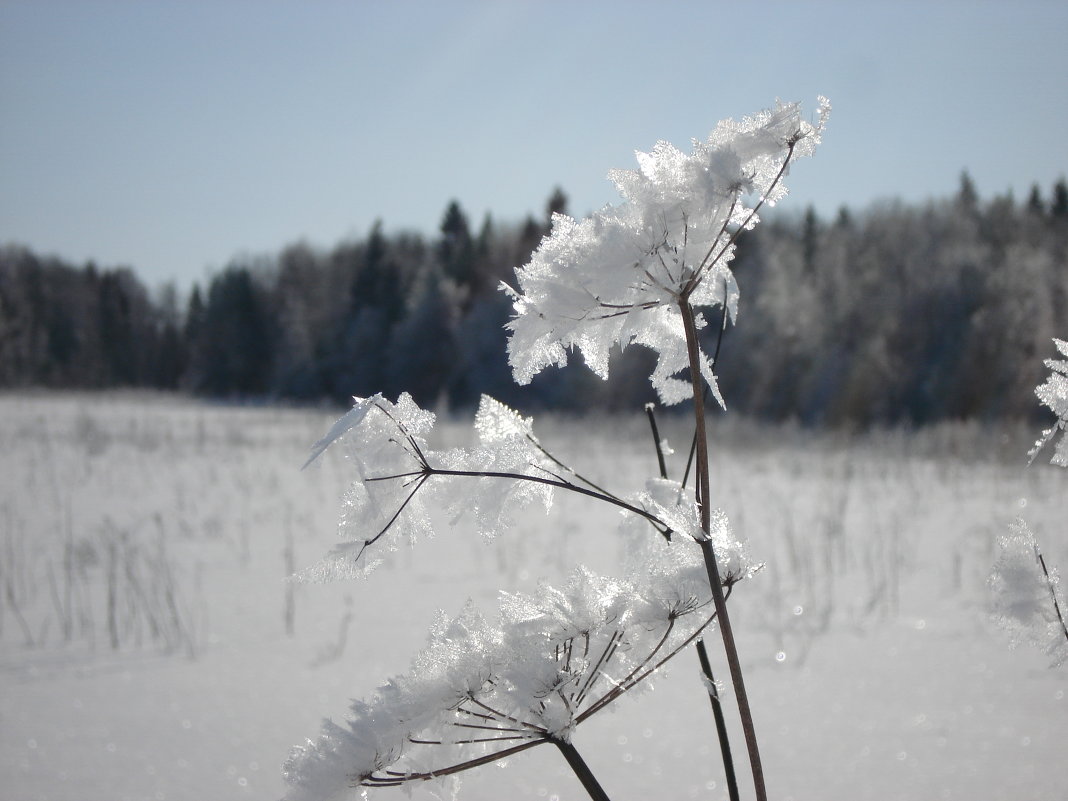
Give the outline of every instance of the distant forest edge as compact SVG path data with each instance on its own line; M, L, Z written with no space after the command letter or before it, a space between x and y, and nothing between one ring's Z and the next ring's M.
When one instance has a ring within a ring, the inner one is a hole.
M510 316L511 302L498 288L538 245L553 211L566 211L567 198L557 189L547 203L545 219L500 226L487 215L476 232L458 203L450 203L436 236L384 233L379 222L363 240L344 242L327 251L296 243L276 255L238 258L181 301L172 287L151 296L132 270L76 267L11 244L0 250L0 388L90 388L141 387L181 390L212 398L347 402L352 396L409 391L422 406L470 408L484 392L521 409L637 409L655 397L648 382L650 354L637 345L616 356L609 382L594 377L576 357L566 369L543 372L529 388L514 385L507 365L504 326ZM856 213L843 208L833 220L822 220L811 208L803 214L768 210L765 223L741 238L733 267L742 292L738 326L727 331L717 371L728 407L746 416L777 421L793 419L808 425L920 424L950 419L1021 419L1040 415L1032 390L1046 375L1042 360L1054 356L1052 337L1068 338L1068 187L1061 178L1046 199L1037 186L1023 205L1006 195L982 201L966 173L955 197L919 205L886 202Z

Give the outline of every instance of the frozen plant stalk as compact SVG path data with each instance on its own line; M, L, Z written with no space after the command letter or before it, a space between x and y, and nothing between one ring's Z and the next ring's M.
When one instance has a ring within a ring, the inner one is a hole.
M566 364L568 349L579 348L588 366L605 379L612 346L644 345L659 354L651 380L664 404L694 401L696 437L696 501L701 511L701 544L745 736L758 801L766 799L762 765L734 637L724 601L711 534L711 487L704 417L705 387L724 406L711 361L700 347L698 332L706 323L699 309L718 305L735 320L739 290L729 267L739 235L757 224L759 209L786 195L784 180L794 159L814 153L831 107L821 96L817 124L804 121L799 104L778 104L776 108L738 121L722 121L704 142L694 141L690 154L662 141L649 153L637 153L639 170L617 170L609 174L625 200L581 221L555 214L552 233L545 238L527 265L516 271L519 290L507 289L514 297L516 317L510 324L509 356L517 382L526 383L545 366ZM689 381L679 375L688 369Z
M515 504L549 505L556 490L576 493L620 509L640 544L627 551L642 558L626 579L616 581L580 572L563 592L546 587L537 599L505 598L500 625L490 626L470 611L437 632L409 675L385 685L369 703L355 705L347 728L326 721L320 739L296 750L286 768L292 799L327 799L345 785L381 786L452 775L547 741L559 747L593 798L607 798L575 752L570 735L580 722L638 684L715 620L722 637L745 736L758 801L766 799L760 756L725 600L732 586L754 570L722 511L713 507L704 414L706 392L724 406L711 360L698 342L706 308L720 307L720 331L737 316L739 292L730 268L738 237L759 222L759 211L786 195L784 181L794 160L815 152L830 108L822 97L815 124L803 118L799 104L782 104L739 121L725 120L687 154L664 141L638 156L638 169L609 173L624 200L580 221L560 214L527 265L516 270L516 287L502 287L515 301L508 350L515 381L524 385L546 366L566 364L569 350L578 349L593 372L607 379L610 351L638 343L658 354L650 379L663 403L694 402L695 488L656 477L642 490L622 496L593 483L552 455L534 436L531 421L484 397L476 418L478 446L435 453L426 443L435 418L403 395L393 404L378 394L357 403L313 449L312 460L336 440L347 441L358 476L348 496L342 528L346 541L302 576L313 580L363 575L401 538L416 539L430 531L429 509L444 506L456 519L473 516L480 532L491 537L506 529Z

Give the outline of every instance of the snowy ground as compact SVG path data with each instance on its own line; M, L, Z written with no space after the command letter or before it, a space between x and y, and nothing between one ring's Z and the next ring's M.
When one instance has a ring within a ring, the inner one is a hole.
M618 562L614 514L561 497L551 517L534 516L494 543L484 543L461 525L395 558L364 582L298 586L292 596L292 635L286 634L287 570L312 563L331 546L347 465L329 451L321 466L298 471L310 447L332 420L330 413L211 407L163 397L7 395L0 402L0 796L15 801L38 799L273 799L284 792L280 766L291 745L316 733L322 716L343 716L349 698L369 694L387 675L406 670L438 607L455 614L469 596L492 612L497 589L530 589L539 577L558 578L579 562L608 571ZM731 598L772 797L780 801L851 801L863 799L1063 799L1068 782L1068 670L1050 670L1038 650L1011 650L985 617L995 538L1017 514L1027 518L1052 562L1068 571L1068 471L1023 463L1034 432L1023 428L995 433L968 426L852 439L733 425L713 429L715 494L767 569ZM616 712L584 723L574 740L613 799L725 798L721 767L694 655L683 653L649 693L619 701ZM617 490L635 488L655 467L643 417L606 424L548 419L534 427L545 444ZM468 775L460 798L582 799L584 793L555 751L538 749ZM466 426L448 424L441 436L464 439ZM664 422L680 452L685 434Z

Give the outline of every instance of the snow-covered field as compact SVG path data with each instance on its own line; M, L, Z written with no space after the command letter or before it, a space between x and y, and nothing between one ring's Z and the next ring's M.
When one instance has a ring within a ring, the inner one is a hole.
M157 395L0 395L0 797L14 801L37 799L272 799L284 793L280 767L292 744L316 734L322 716L343 717L349 698L368 694L390 674L406 670L438 608L455 614L469 597L492 613L497 589L531 589L539 578L559 579L579 562L607 572L619 562L614 513L561 495L550 517L535 514L495 542L481 542L463 522L357 583L292 586L283 576L320 558L332 544L347 465L333 452L303 473L298 468L335 415L326 412L214 407ZM779 801L887 799L1064 799L1068 785L1068 670L1051 670L1038 650L1011 650L986 616L995 539L1017 514L1026 517L1052 563L1068 571L1068 471L1024 463L1036 430L993 431L965 426L855 438L722 423L713 428L714 495L767 568L731 597L771 795ZM692 653L682 653L649 692L615 703L617 713L591 718L574 741L615 801L726 797L710 713ZM541 442L617 492L636 488L657 469L643 415L627 421L536 421ZM460 798L582 799L584 792L554 749L537 749L467 775ZM468 437L466 421L442 425L439 436L459 443ZM748 788L741 736L733 737L744 798ZM672 444L684 451L685 429L662 419Z

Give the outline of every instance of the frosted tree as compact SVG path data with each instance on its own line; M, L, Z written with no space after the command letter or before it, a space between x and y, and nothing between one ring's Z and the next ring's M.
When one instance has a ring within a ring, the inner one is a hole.
M739 121L725 120L687 153L663 141L637 156L638 168L609 173L624 199L580 221L559 213L528 264L516 270L516 287L503 287L514 303L508 351L514 379L524 385L546 367L565 364L575 349L598 376L607 379L610 351L638 344L657 354L650 379L663 404L693 403L694 438L683 481L671 481L661 457L661 474L629 494L606 490L557 458L534 435L532 421L485 397L476 416L477 446L436 452L427 445L435 417L402 394L394 404L380 395L362 399L313 447L312 459L336 441L347 443L357 476L346 500L343 543L302 577L320 579L363 575L400 541L430 534L432 509L445 508L453 519L473 516L480 532L493 537L507 529L517 506L550 505L554 492L572 492L623 510L634 568L624 578L599 577L581 570L562 591L547 586L536 597L505 596L498 624L489 624L471 610L437 628L408 675L393 680L368 701L354 705L347 727L325 722L320 738L296 750L285 771L293 799L329 798L347 785L382 786L448 776L542 743L556 744L593 798L607 798L572 744L572 733L581 722L633 688L715 623L721 635L742 722L757 799L766 799L759 750L726 603L732 587L756 569L713 498L704 410L709 397L724 405L715 374L716 354L703 351L698 334L708 326L707 310L718 310L717 335L738 317L739 291L730 267L739 237L758 223L760 211L786 196L785 179L794 160L815 152L830 108L821 97L816 122L807 121L798 104L782 104Z

